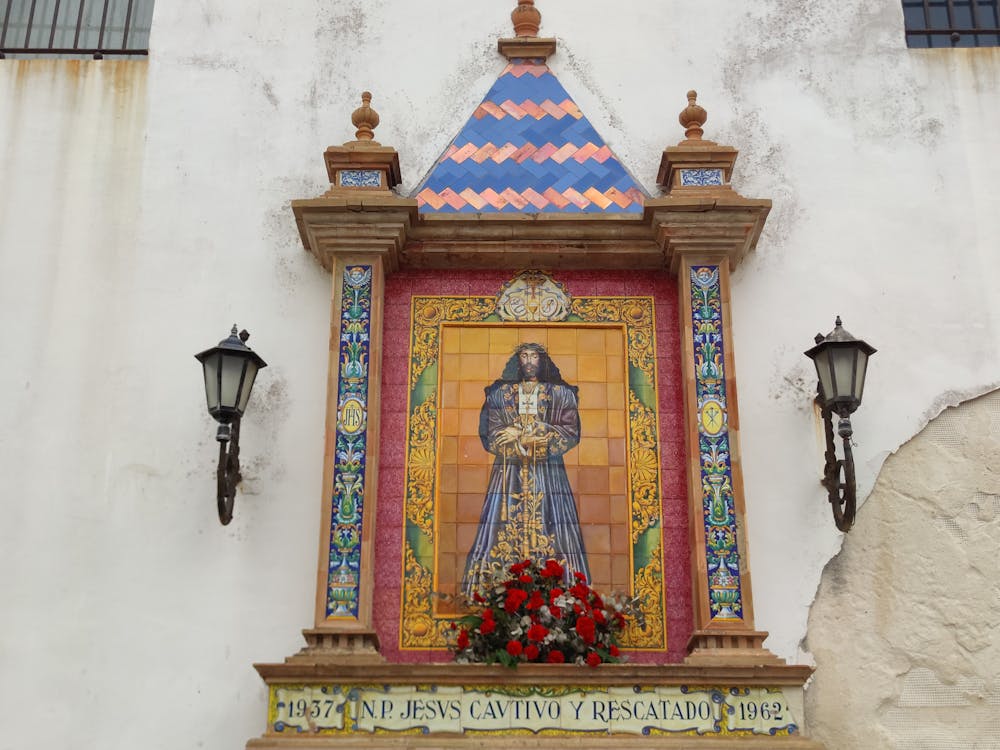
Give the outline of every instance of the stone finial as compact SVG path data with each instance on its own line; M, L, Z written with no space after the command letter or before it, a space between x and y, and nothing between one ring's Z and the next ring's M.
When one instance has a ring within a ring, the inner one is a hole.
M353 124L357 129L355 136L358 141L374 141L373 129L379 125L379 115L370 105L372 94L366 90L361 96L363 105L352 112L351 120Z
M534 0L518 0L518 4L511 14L511 19L513 23L515 35L518 37L537 37L540 28L541 14L534 6Z
M688 106L679 114L679 121L681 126L685 128L685 137L689 140L701 140L704 132L701 126L707 121L707 113L704 108L696 104L697 94L696 90L690 90L687 95L688 101Z

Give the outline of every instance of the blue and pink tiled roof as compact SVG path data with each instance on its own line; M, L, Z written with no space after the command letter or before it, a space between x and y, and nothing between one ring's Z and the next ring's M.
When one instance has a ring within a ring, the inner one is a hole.
M542 58L513 58L481 103L414 193L422 214L503 213L579 213L624 214L641 213L646 195L573 101Z

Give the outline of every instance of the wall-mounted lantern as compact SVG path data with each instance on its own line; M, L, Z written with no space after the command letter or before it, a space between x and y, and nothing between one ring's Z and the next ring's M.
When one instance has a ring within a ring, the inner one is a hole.
M837 528L846 533L853 526L856 510L855 470L850 441L853 431L849 416L858 408L862 400L868 359L877 350L864 341L855 338L843 328L839 315L833 331L827 335L817 334L815 338L816 345L804 353L814 361L818 377L817 401L820 405L824 421L826 440L825 464L823 484L827 490ZM843 440L844 459L837 460L832 421L833 412L839 416L837 433Z
M238 335L235 323L229 336L216 346L194 356L202 363L208 411L219 423L216 439L221 443L217 475L217 502L220 522L225 525L231 521L237 486L241 480L239 461L239 437L240 421L248 402L257 372L267 365L262 358L245 345L250 333L243 329Z

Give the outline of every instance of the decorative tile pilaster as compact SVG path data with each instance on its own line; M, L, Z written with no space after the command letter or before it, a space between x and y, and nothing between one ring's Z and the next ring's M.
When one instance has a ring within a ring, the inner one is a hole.
M325 488L330 498L329 548L326 593L325 618L358 620L359 616L362 535L365 506L366 473L368 453L368 420L373 266L369 264L345 265L340 282L339 378L337 384L337 405L334 438L333 483Z
M744 617L739 543L734 493L728 420L729 408L726 384L726 342L723 328L720 265L700 265L687 268L689 278L692 345L690 360L694 364L695 408L697 418L699 473L702 522L697 534L703 537L702 551L705 556L704 584L707 590L708 624L742 622Z

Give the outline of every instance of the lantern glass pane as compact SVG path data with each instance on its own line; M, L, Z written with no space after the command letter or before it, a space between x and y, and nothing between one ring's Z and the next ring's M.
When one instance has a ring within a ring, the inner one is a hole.
M868 355L859 349L857 353L857 372L854 390L857 404L860 405L863 395L866 372L868 359Z
M821 387L824 403L828 404L835 395L833 388L831 369L829 360L830 348L825 348L815 354L814 361Z
M836 346L831 351L831 356L836 392L832 395L839 399L852 398L852 387L854 380L855 348L846 346Z
M253 361L247 360L247 368L238 409L241 415L244 413L251 393L253 385L258 369L256 365Z
M220 355L217 353L206 357L203 362L203 367L207 405L209 412L219 407L219 397L218 370L220 366Z
M235 408L240 400L240 388L246 360L243 356L236 356L226 353L223 357L220 401L222 406L228 408Z

